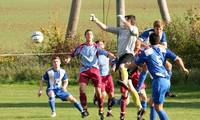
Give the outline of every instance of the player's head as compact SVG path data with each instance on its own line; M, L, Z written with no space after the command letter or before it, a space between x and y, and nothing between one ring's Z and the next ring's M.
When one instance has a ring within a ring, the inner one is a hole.
M94 37L93 33L91 29L87 29L84 34L87 42L91 42L92 41Z
M106 42L99 40L98 40L95 42L99 47L104 49L105 48L105 44L104 43Z
M156 22L155 20L153 24L154 30L154 31L157 35L161 35L163 30L163 22L160 20L156 20Z
M125 18L127 21L128 22L132 24L130 25L135 25L136 21L136 17L133 15L126 15Z
M149 41L151 45L156 45L160 43L160 36L154 33L152 33L151 35L150 33L149 40Z
M60 56L53 56L52 59L53 68L56 70L60 68L61 61L59 57Z

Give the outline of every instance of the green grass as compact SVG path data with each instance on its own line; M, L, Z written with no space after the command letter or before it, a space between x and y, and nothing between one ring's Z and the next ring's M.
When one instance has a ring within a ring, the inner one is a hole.
M0 104L0 120L19 120L17 119L24 120L51 120L50 115L50 109L47 103L48 99L44 93L41 98L37 97L38 86L34 85L35 86L29 85L0 85L0 97L1 95ZM167 98L165 105L165 109L167 112L171 120L198 120L200 115L199 111L200 107L200 93L199 91L200 87L191 86L185 87L174 87L172 92L176 92L179 96L176 98ZM73 105L68 102L67 103L57 100L56 106L57 114L56 120L81 120L80 114L77 110L73 108ZM92 104L93 90L90 84L87 90L88 96L88 101L90 116L85 120L98 120L98 108ZM136 119L136 109L131 101L127 109L127 115L126 120L132 120ZM107 119L110 120L115 120L119 119L119 113L120 107L116 105L113 109L114 117ZM78 86L69 86L69 90L77 99L79 95ZM149 119L149 107L146 116L145 114L146 119ZM119 97L119 89L116 89L116 96ZM150 91L148 88L148 94Z
M33 31L39 30L41 26L47 26L55 22L63 27L63 31L65 31L70 11L71 0L12 0L0 0L0 26L1 28L0 37L1 35L0 42L2 45L0 49L0 53L9 52L26 52L30 51L27 46L27 44L31 44L30 36ZM137 16L137 20L140 31L147 27L151 26L153 21L160 18L160 15L156 0L126 0L126 14L133 14ZM99 33L99 29L93 24L90 23L88 19L89 14L94 13L98 16L98 18L102 20L103 13L102 12L102 0L88 0L86 1L82 1L80 20L78 28L79 33L83 34L83 30L87 28L92 28L97 33ZM194 0L190 1L186 0L168 0L169 10L172 16L180 16L184 14L187 10L193 7L199 8L200 4L199 0ZM115 25L115 21L116 15L115 6L116 2L111 0L111 2L108 19L108 24ZM107 8L108 2L109 1L105 1L106 3L105 7Z

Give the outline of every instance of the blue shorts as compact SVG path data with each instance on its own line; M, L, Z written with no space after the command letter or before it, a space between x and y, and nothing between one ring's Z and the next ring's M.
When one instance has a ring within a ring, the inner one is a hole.
M52 90L56 96L56 98L60 98L62 101L67 101L67 99L71 94L68 92L62 90L64 89L59 88L55 89L47 89L46 92L48 97L48 92Z
M156 104L163 104L165 99L165 95L168 90L169 90L170 86L170 80L166 78L155 78L157 79L153 79L152 86L152 94L153 102Z

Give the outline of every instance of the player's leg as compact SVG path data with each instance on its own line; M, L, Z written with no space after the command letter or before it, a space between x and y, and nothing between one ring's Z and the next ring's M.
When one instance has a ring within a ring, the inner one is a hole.
M132 98L134 102L134 103L138 110L137 115L137 119L140 120L141 120L144 113L145 112L141 104L139 96L136 90L133 86L132 84L132 80L129 80L128 83L129 87L129 91Z
M125 118L125 114L127 103L128 94L128 90L127 90L122 86L121 85L120 90L122 95L121 96L120 111L121 109L120 116L120 120L124 120Z
M111 75L107 75L106 78L105 90L108 96L108 111L106 116L108 117L112 117L113 116L112 113L112 106L113 106L115 102L114 93L114 85L113 80Z
M141 109L142 108L139 96L136 90L132 84L132 81L130 80L128 80L129 91L132 98L136 107L139 109Z
M53 90L47 90L47 94L49 98L49 103L51 110L51 117L56 117L55 104L55 94Z
M100 119L103 120L104 118L104 114L103 116L104 112L103 114L104 110L104 107L103 109L104 105L104 98L101 91L101 86L102 82L100 74L99 69L95 68L91 68L89 73L90 77L90 78L92 81L95 88L96 94L98 98L99 112Z
M83 71L85 72L80 73L79 82L79 90L80 94L79 98L82 106L84 110L87 114L88 117L89 113L87 109L87 102L86 89L88 82L88 77L87 79L88 74L87 76L87 71Z
M160 119L161 120L168 120L168 118L167 114L164 110L163 108L163 104L165 99L165 95L170 86L169 80L165 78L156 78L158 79L154 79L152 85L152 93L153 101L156 112L157 112Z
M88 116L87 112L83 110L82 106L81 105L76 99L76 98L71 95L67 97L67 100L74 104L74 107L80 111L82 118L84 118Z
M147 99L148 101L147 95L145 89L141 89L140 92L140 98L142 107L146 112L147 104Z
M149 101L150 107L150 120L156 120L157 114L157 112L156 111L153 103L153 99L151 97Z
M170 75L169 78L170 81L172 74L172 64L168 61L167 60L165 65L167 72L168 70L168 74ZM169 89L166 94L165 96L168 97L166 96L172 97L176 97L178 96L174 93L169 90L171 89Z

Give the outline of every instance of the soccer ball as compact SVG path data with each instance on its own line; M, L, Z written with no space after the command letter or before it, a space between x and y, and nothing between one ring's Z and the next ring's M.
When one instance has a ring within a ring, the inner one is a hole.
M41 43L44 39L43 33L39 31L34 31L36 32L33 32L31 37L33 42L37 43Z

